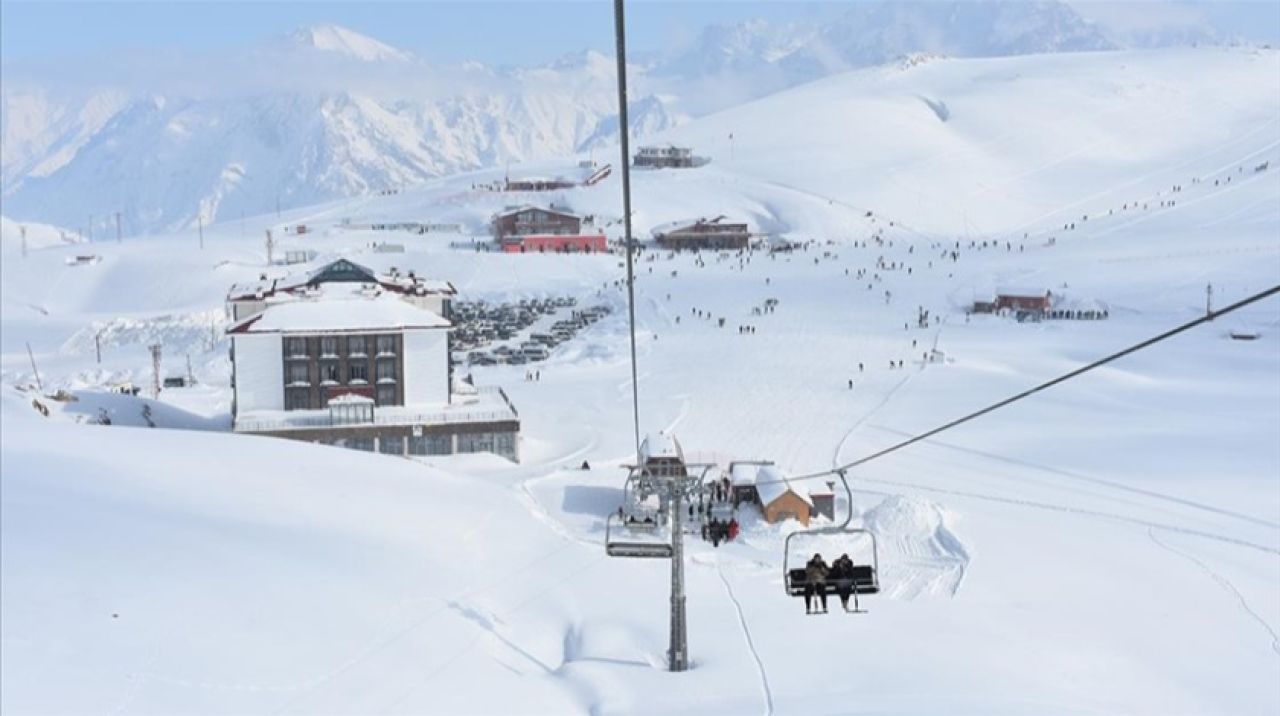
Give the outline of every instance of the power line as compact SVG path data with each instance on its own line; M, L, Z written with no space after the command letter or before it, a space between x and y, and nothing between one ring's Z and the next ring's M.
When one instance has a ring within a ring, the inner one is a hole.
M756 483L761 484L776 484L814 479L849 470L887 455L1021 400L1039 392L1160 342L1224 315L1279 293L1280 284L1239 301L1100 359L991 405L866 456L832 469L788 478Z

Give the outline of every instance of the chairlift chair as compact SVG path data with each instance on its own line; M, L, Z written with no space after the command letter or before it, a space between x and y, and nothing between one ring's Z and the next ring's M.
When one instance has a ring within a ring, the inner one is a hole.
M606 553L613 557L668 558L672 557L673 549L668 530L661 527L656 519L651 523L639 522L627 522L624 517L614 513L606 518Z
M862 594L876 594L880 592L877 541L874 533L867 529L849 527L853 512L852 492L843 471L838 471L838 475L844 485L848 499L848 513L843 524L831 527L810 529L793 532L784 541L783 577L784 587L788 596L803 598L808 584L806 567L791 568L789 563L792 539L835 535L841 537L849 544L862 535L869 537L871 544L871 564L855 564L849 576L838 578L828 577L822 589L826 596L836 596L842 588L847 588L854 597L854 613L866 613L860 607L858 596ZM854 550L844 549L846 554Z

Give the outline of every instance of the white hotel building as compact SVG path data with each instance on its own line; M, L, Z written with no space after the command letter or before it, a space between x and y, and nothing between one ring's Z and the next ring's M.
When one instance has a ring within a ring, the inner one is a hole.
M234 431L290 438L398 455L439 455L488 451L518 461L519 416L501 388L479 389L451 375L448 308L456 290L446 282L433 282L401 273L380 274L341 258L307 274L234 286L226 301L233 323L227 330L232 342Z

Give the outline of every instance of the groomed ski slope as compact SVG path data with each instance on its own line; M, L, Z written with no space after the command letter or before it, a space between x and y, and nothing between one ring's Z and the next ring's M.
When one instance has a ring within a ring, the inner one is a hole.
M523 417L522 465L480 455L418 461L228 434L226 342L214 339L226 287L263 271L262 229L304 221L320 229L304 245L380 268L396 265L453 281L467 299L569 294L622 308L619 257L502 256L448 248L448 239L336 229L346 216L477 222L514 197L470 190L499 172L209 228L203 251L190 234L92 245L102 262L71 268L63 260L86 247L42 247L23 260L4 244L0 478L0 705L6 713L1021 713L1270 714L1280 709L1280 347L1280 304L1274 298L853 472L856 522L877 532L885 593L867 601L871 614L810 617L781 590L782 537L796 526L746 521L741 540L719 548L687 544L691 672L666 674L668 564L605 558L602 519L621 499L622 463L632 457L627 333L622 310L557 350L536 383L523 380L525 365L474 368L477 383L503 385ZM818 245L776 258L643 254L636 271L641 417L645 430L673 428L693 458L763 458L798 473L852 460L1201 314L1208 281L1220 306L1280 281L1280 94L1277 53L1190 51L932 62L912 69L853 73L750 104L733 120L735 137L758 136L754 166L742 150L691 173L636 173L638 229L712 209ZM920 129L882 106L866 112L886 125L860 142L891 158L934 141L973 149L911 170L937 202L906 199L831 147L845 146L834 134L788 132L800 92L815 116L887 95L924 94L951 109L944 126ZM1110 319L1026 324L962 311L1000 284L1049 288L1082 307L1106 305ZM1069 97L1110 77L1118 64L1161 92L1117 95L1050 118L1023 114L1021 142L970 143L1002 127L1025 99ZM175 371L188 353L201 386L164 392L159 403L95 392L115 379L147 382L147 344L158 339ZM616 178L562 198L607 220L618 216ZM30 343L46 387L80 390L73 404L41 399L50 417L34 411L25 344ZM1140 156L1096 150L1094 129L1146 148ZM1161 134L1116 120L1140 106L1165 120ZM724 116L691 123L677 139L720 136ZM404 242L407 254L373 254L370 241ZM1004 92L977 89L995 71L1010 79ZM942 320L930 329L913 328L919 306ZM1190 96L1218 97L1213 111L1185 107ZM104 408L113 427L80 424ZM752 315L767 297L779 300L776 313ZM91 335L109 337L98 366ZM1231 330L1259 332L1257 341L1231 341ZM806 545L827 554L865 545ZM919 360L936 343L947 362ZM940 254L960 240L956 262Z

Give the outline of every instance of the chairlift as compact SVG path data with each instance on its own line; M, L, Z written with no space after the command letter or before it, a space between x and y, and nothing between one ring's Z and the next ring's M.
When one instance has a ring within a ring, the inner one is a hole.
M620 515L614 512L606 520L606 553L613 557L668 558L672 557L673 549L668 530L653 516L647 517L647 522L632 515Z
M871 559L869 564L854 563L850 574L839 577L827 577L821 592L827 596L837 596L846 589L854 598L854 613L866 613L860 607L858 596L862 594L876 594L880 592L877 544L875 534L867 529L849 527L853 514L852 492L843 471L837 471L838 475L845 488L848 499L848 513L843 525L803 530L791 533L784 542L783 579L787 596L804 598L808 584L806 567L790 568L791 540L835 535L849 546L864 535L871 540ZM852 549L841 549L846 554L856 551ZM815 588L814 595L819 593Z
M698 493L711 465L684 465L679 476L662 477L654 474L644 466L633 466L624 485L624 505L606 518L605 546L607 555L615 557L671 558L674 552L671 529L666 513L668 505L661 481L676 479L682 498L687 498ZM644 504L653 497L660 499L657 510ZM696 476L687 474L687 467L702 468Z

